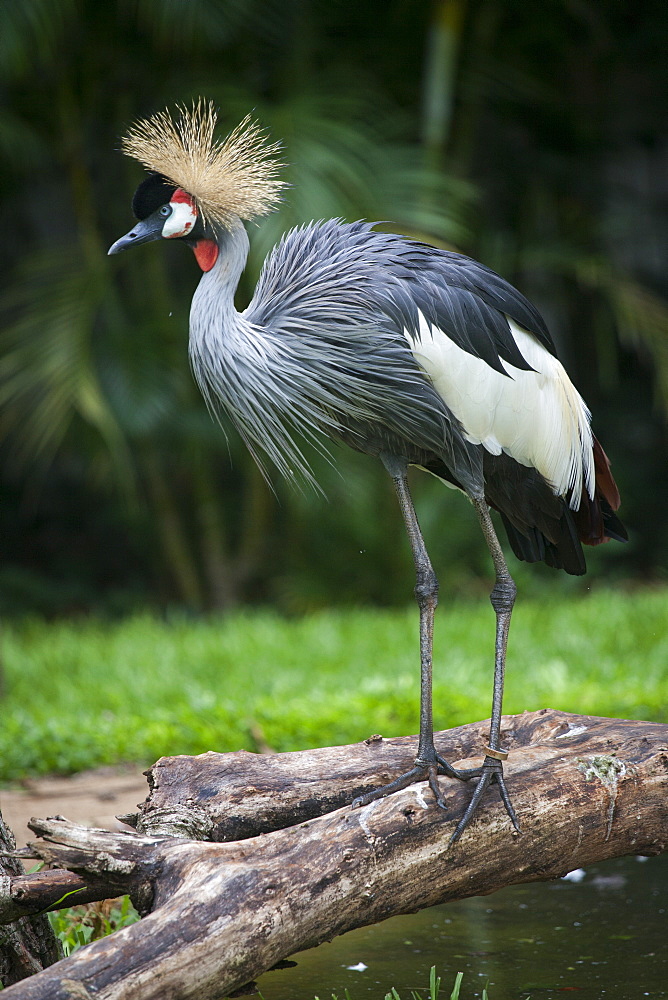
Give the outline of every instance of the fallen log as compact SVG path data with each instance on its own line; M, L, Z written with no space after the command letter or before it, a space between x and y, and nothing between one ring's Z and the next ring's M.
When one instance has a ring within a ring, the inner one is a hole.
M151 792L135 820L140 833L115 834L76 826L61 818L30 822L42 840L30 846L37 856L82 878L108 882L111 896L128 890L145 918L4 992L9 1000L62 1000L93 995L100 1000L218 999L243 986L287 956L357 927L446 901L491 892L513 883L559 877L572 869L624 854L657 854L667 849L668 833L668 726L544 712L504 718L504 741L512 750L505 772L524 831L517 837L494 791L460 842L449 848L448 838L472 791L465 785L446 779L448 809L437 810L423 782L355 811L346 804L352 796L406 768L416 741L374 739L355 746L269 756L236 754L165 758L150 770ZM462 766L462 751L477 760L487 724L479 723L437 736L437 748Z
M223 754L211 752L196 756L163 757L146 772L150 793L136 815L120 817L143 833L174 835L222 842L247 838L309 820L348 805L353 799L410 769L414 760L417 737L385 738L375 735L358 744L268 755L240 751ZM651 733L663 733L664 746L668 733L668 727L635 721L615 720L545 709L502 718L502 745L510 750L510 758L505 766L507 775L533 767L534 754L542 754L546 747L580 753L615 753L616 746L637 738L639 727L646 726ZM434 734L437 748L443 757L461 768L480 764L489 732L489 719ZM549 794L554 790L544 784L536 788L536 794ZM487 800L494 801L495 793L490 793Z

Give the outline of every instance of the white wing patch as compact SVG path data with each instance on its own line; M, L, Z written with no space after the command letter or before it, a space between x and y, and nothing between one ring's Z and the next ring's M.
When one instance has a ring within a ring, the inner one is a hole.
M502 360L507 377L458 346L441 330L430 325L421 313L419 335L416 340L405 330L405 335L415 359L429 377L438 392L463 426L467 440L474 444L480 444L493 455L505 452L522 465L537 469L559 496L572 490L570 507L579 508L583 482L591 497L594 490L593 450L589 411L559 361L548 352L534 336L507 317L513 337L522 355L534 371L523 371Z

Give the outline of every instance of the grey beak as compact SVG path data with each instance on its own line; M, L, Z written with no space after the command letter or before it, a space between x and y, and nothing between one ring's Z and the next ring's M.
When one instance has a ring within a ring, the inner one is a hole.
M115 242L108 251L108 255L116 254L131 247L159 239L162 235L162 231L165 221L165 217L154 214L136 224L134 228L127 234Z

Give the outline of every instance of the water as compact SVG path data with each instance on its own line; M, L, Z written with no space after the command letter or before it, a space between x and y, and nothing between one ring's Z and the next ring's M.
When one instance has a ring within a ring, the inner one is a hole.
M460 1000L480 997L487 983L490 1000L547 1000L571 994L579 1000L640 1000L645 997L668 998L668 855L647 859L624 858L589 867L580 881L541 882L511 887L490 895L434 907L412 915L393 918L373 927L358 929L313 950L293 956L298 967L265 974L257 983L265 1000L329 1000L333 992L342 1000L348 988L351 1000L382 1000L393 985L405 1000L409 1000L411 989L420 989L422 997L428 996L429 969L434 964L442 980L441 1000L449 998L457 971L464 971ZM361 963L367 968L348 969Z

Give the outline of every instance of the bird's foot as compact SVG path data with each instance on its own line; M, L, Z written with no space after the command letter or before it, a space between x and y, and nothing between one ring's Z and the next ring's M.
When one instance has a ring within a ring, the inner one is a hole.
M477 811L485 791L492 784L498 784L501 798L507 813L517 833L522 833L506 787L503 772L503 765L502 760L486 754L482 767L478 769L479 779L470 802L463 817L459 822L450 840L451 845L459 839Z
M383 798L416 782L427 780L438 806L444 809L447 807L438 782L438 774L442 774L464 781L480 776L482 772L481 768L457 770L433 750L428 754L416 758L415 765L412 769L389 783L355 798L352 803L352 808L357 808L368 804L373 801Z
M352 808L358 808L385 797L414 783L427 780L437 805L445 810L446 806L438 781L438 775L442 774L464 781L474 778L478 779L473 795L464 815L458 824L450 840L451 845L459 839L477 811L486 789L493 784L498 784L501 798L507 813L517 833L522 833L505 784L502 760L487 754L481 767L470 769L456 769L434 751L427 759L418 757L413 768L389 783L355 798L352 803Z

